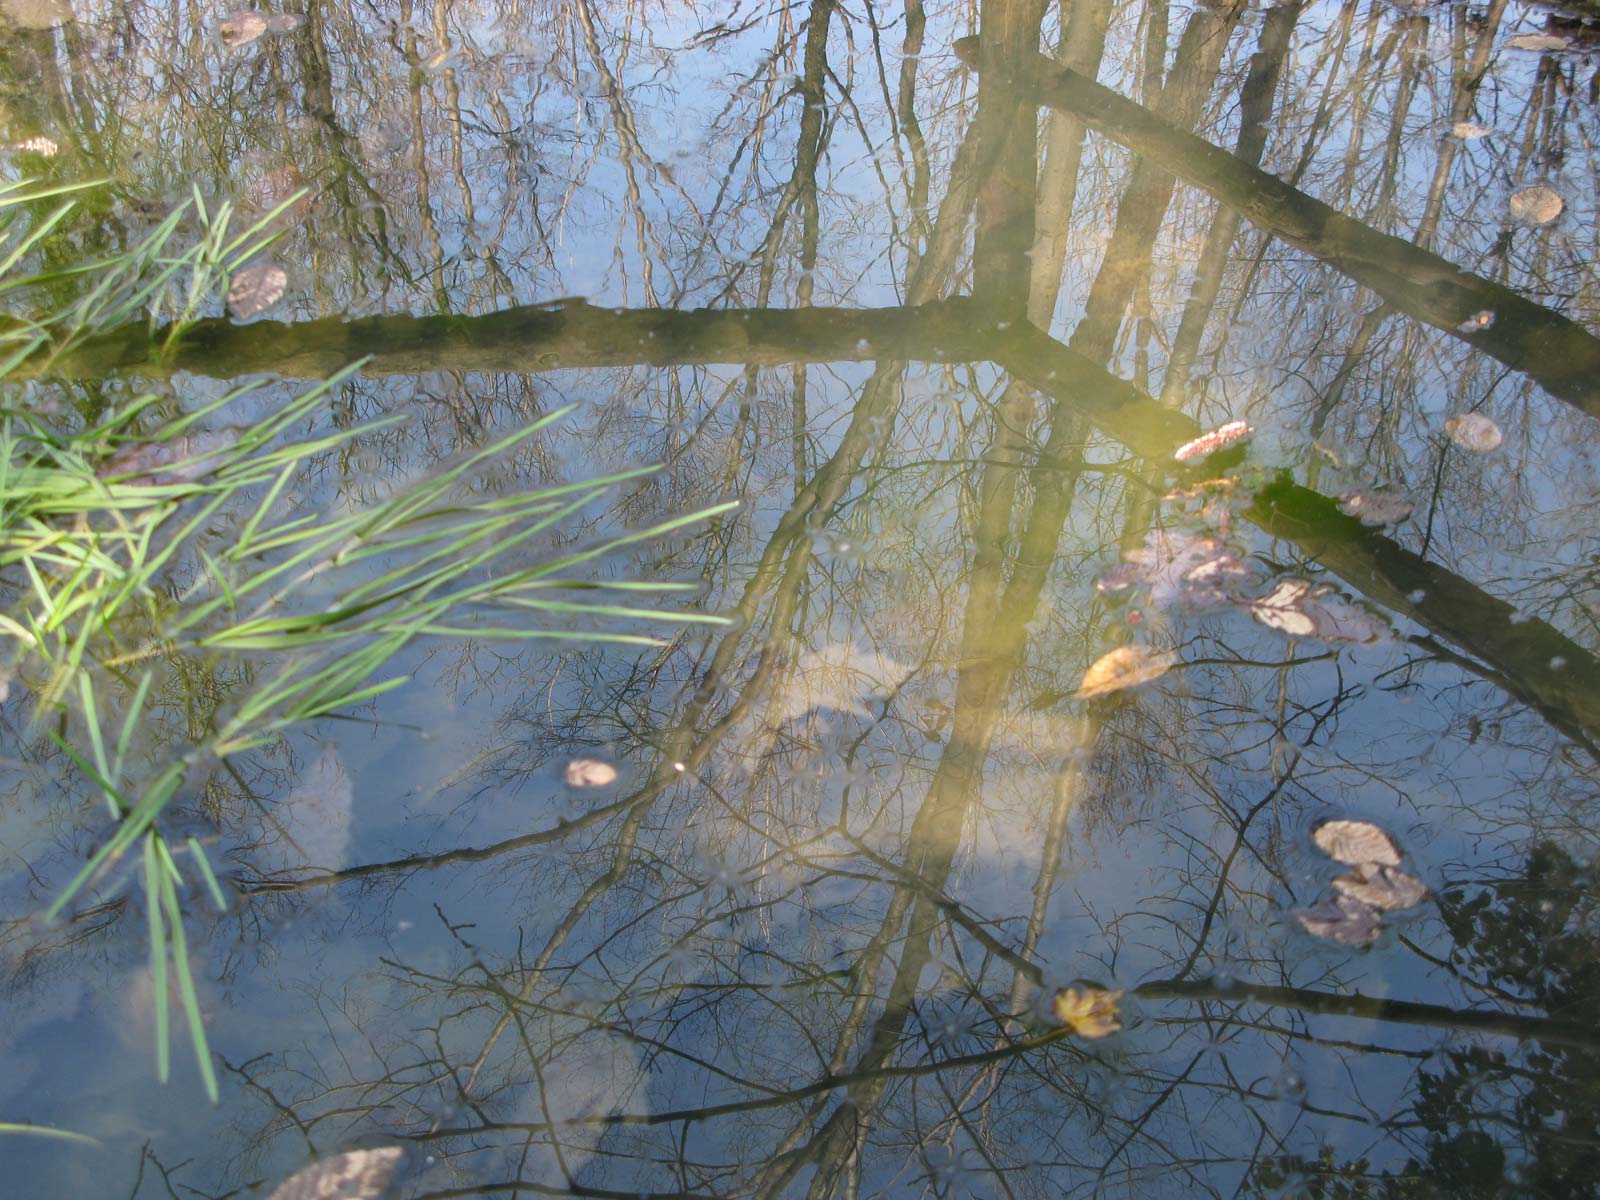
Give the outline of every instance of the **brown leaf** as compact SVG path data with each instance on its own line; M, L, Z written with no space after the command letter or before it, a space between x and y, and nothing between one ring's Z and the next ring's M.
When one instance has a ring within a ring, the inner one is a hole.
M1349 865L1376 865L1399 867L1401 860L1399 848L1388 833L1374 823L1348 819L1332 819L1319 823L1313 831L1313 839L1319 848L1336 861Z
M376 1200L388 1186L403 1156L400 1146L353 1150L315 1162L286 1180L269 1196L267 1200Z
M1160 652L1141 645L1127 645L1116 648L1097 659L1087 670L1076 693L1078 699L1089 699L1106 695L1147 682L1165 673L1177 660L1173 652Z
M1332 881L1334 888L1342 895L1351 897L1375 909L1390 911L1412 908L1421 903L1428 896L1428 888L1419 880L1392 867L1375 863L1356 864L1351 872L1337 877Z
M1224 424L1179 447L1174 454L1176 461L1185 462L1202 458L1248 437L1253 431L1253 427L1241 419Z
M269 28L268 18L253 10L241 10L230 15L221 21L218 28L219 35L224 44L232 49L250 44L267 32Z
M1365 946L1376 941L1381 932L1380 916L1378 910L1350 896L1340 895L1321 902L1313 908L1294 910L1295 917L1307 931L1315 936L1344 945Z
M1381 619L1360 606L1340 598L1328 588L1315 588L1306 580L1287 578L1279 581L1271 592L1247 604L1251 616L1263 624L1292 636L1311 637L1328 642L1371 643L1388 633L1388 627Z
M1397 524L1410 516L1413 510L1413 503L1402 495L1381 490L1358 490L1347 492L1340 496L1340 507L1346 514L1357 518L1366 524L1380 525Z
M1101 593L1111 593L1142 585L1150 587L1149 602L1153 608L1198 611L1233 603L1237 592L1254 579L1255 569L1220 539L1165 530L1152 530L1147 536L1145 545L1126 552L1125 561L1104 571L1095 582Z
M1511 215L1518 220L1531 224L1543 225L1555 221L1564 211L1565 201L1555 190L1542 185L1535 185L1519 190L1511 195L1508 202Z
M239 439L243 428L224 425L217 430L205 431L153 441L128 442L119 446L99 467L97 473L100 477L140 485L157 485L190 482L207 474L220 464L225 454Z
M1462 140L1474 140L1491 135L1494 131L1490 128L1471 121L1458 121L1452 124L1449 135L1450 137Z
M259 314L279 301L284 294L287 283L287 275L284 269L270 262L260 262L243 268L233 275L227 295L227 305L237 319L246 320Z
M1122 1027L1118 1012L1118 1003L1124 992L1117 990L1106 990L1088 986L1081 989L1069 987L1056 992L1052 1002L1052 1010L1057 1019L1079 1036L1088 1039L1099 1039L1120 1031Z
M1505 42L1508 49L1537 52L1550 52L1566 50L1571 46L1571 39L1562 36L1534 33L1526 33L1513 36Z
M1448 418L1445 424L1446 435L1456 444L1470 452L1484 454L1492 452L1502 444L1503 436L1499 427L1492 419L1480 413L1469 412Z

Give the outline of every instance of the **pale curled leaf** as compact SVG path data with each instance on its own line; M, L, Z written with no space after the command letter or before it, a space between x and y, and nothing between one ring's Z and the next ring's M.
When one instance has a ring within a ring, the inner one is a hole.
M1123 994L1121 990L1106 990L1088 986L1081 989L1068 987L1057 992L1052 1001L1052 1010L1057 1019L1079 1036L1088 1039L1099 1039L1120 1031L1122 1027L1119 1017L1118 1004Z
M585 758L577 758L570 761L565 768L565 779L568 786L575 788L594 788L605 787L615 783L619 775L617 768L601 760Z
M241 10L230 15L222 20L218 27L218 34L225 45L231 48L236 48L251 44L269 30L268 18L253 10Z
M1556 191L1544 185L1535 185L1518 190L1510 196L1508 204L1511 215L1518 220L1531 224L1543 225L1555 221L1564 211L1565 201Z
M1158 677L1170 669L1176 660L1175 653L1156 651L1141 645L1127 645L1116 648L1097 659L1087 670L1076 693L1079 699L1095 698L1133 687Z
M387 1188L403 1156L403 1150L398 1146L354 1150L319 1160L287 1179L269 1196L267 1200L376 1200Z
M1452 124L1449 135L1450 137L1462 140L1474 140L1489 136L1494 133L1493 129L1471 121L1458 121Z
M1349 865L1376 865L1399 867L1401 860L1399 848L1390 835L1380 827L1370 822L1348 819L1333 819L1320 822L1313 831L1313 839L1321 850L1336 861Z
M1402 495L1377 489L1371 490L1357 489L1343 493L1339 499L1341 510L1367 524L1380 525L1398 524L1408 518L1413 510L1412 502Z
M1365 946L1375 942L1381 933L1381 922L1378 910L1350 896L1339 895L1325 900L1311 908L1294 910L1294 915L1303 928L1313 935L1342 945Z
M1474 313L1457 325L1457 331L1463 333L1475 333L1492 327L1495 320L1495 314L1489 310L1481 310Z
M1248 437L1253 431L1253 427L1241 419L1223 424L1180 446L1174 453L1176 461L1187 462L1203 458Z
M1506 43L1507 48L1516 50L1542 53L1567 50L1571 45L1571 39L1563 36L1534 33L1524 33L1509 38Z
M266 17L266 32L275 35L284 35L296 32L304 22L304 16L295 13L274 14Z
M1351 872L1336 877L1332 882L1337 891L1373 908L1385 911L1393 911L1411 908L1421 903L1428 896L1428 888L1421 881L1392 867L1375 863L1363 863L1354 866Z
M1328 642L1371 643L1387 635L1388 627L1381 619L1364 608L1340 598L1328 588L1316 588L1306 580L1288 578L1280 580L1271 592L1247 604L1251 616L1262 624L1292 636L1309 637Z
M233 275L227 295L227 306L237 319L246 320L259 314L279 301L286 290L287 274L283 268L271 262L261 262L242 268Z
M1445 421L1445 431L1450 440L1462 448L1474 453L1487 454L1498 448L1503 443L1503 435L1498 425L1489 417L1480 413L1470 412L1451 417Z

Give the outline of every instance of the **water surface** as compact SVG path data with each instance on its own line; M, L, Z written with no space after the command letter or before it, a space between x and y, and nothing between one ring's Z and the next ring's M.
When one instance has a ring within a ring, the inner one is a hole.
M1170 4L1165 0L639 4L447 0L308 5L297 28L226 46L222 7L122 0L4 1L0 136L53 139L57 155L12 154L7 176L108 180L61 253L127 247L194 188L257 213L308 187L274 253L290 288L261 320L211 319L158 361L141 327L103 339L63 365L68 394L142 387L183 412L262 372L262 405L370 354L310 424L326 431L397 411L413 419L318 460L294 486L299 503L341 512L569 403L577 408L472 482L495 495L657 463L658 475L611 489L529 548L551 554L735 498L739 509L606 555L595 578L695 584L655 599L729 624L617 623L664 646L432 638L391 665L408 686L191 775L163 827L205 840L231 896L219 914L196 887L185 916L222 1097L210 1106L180 1035L170 1084L156 1084L143 895L128 868L99 880L53 925L37 916L110 830L99 797L38 726L22 679L3 710L0 1117L87 1133L97 1146L0 1137L8 1196L94 1199L263 1195L311 1159L361 1145L406 1149L398 1196L1581 1197L1600 1195L1600 775L1600 276L1596 276L1596 34L1585 18L1519 2ZM1313 836L1328 819L1374 822L1425 900L1316 931L1344 873ZM172 676L136 747L152 775L224 714L250 676L201 658ZM1120 990L1120 1031L1098 1039L1061 1026L1051 1002L1063 987ZM1085 672L1120 645L1170 669L1130 687L1080 698ZM1251 435L1211 455L1175 456L1201 432L1243 420Z

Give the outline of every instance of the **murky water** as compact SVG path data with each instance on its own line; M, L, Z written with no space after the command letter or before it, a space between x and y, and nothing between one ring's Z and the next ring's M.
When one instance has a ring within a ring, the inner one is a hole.
M152 982L136 866L114 869L48 924L37 916L111 831L100 796L37 724L21 679L3 711L0 1118L85 1133L95 1145L0 1134L6 1197L260 1196L313 1159L359 1146L405 1149L397 1196L1600 1196L1600 472L1595 27L1535 5L1355 1L1226 7L1109 0L1066 4L524 4L506 0L317 4L247 40L224 8L134 0L3 0L0 137L53 139L57 155L12 154L8 174L112 181L71 234L79 249L125 247L196 187L257 212L309 186L273 256L289 286L262 320L208 322L159 363L139 328L64 363L68 389L144 386L183 411L262 371L283 395L370 354L312 424L333 430L398 411L414 418L322 457L293 486L307 501L344 510L568 403L577 407L478 481L486 495L663 466L584 505L538 545L559 550L737 498L739 509L608 553L595 578L695 584L650 602L734 619L722 626L612 621L666 645L430 637L391 665L409 685L190 774L162 827L204 842L230 896L226 912L186 892L184 918L222 1099L208 1104L177 1016L171 1083L155 1083ZM140 729L134 751L152 774L228 710L248 676L198 658ZM1329 853L1331 821L1371 822L1364 850ZM1228 446L1179 447L1233 421L1251 428Z

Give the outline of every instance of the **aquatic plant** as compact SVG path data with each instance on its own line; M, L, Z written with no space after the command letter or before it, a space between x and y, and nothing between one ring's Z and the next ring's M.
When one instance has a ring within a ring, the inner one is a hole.
M0 298L18 312L0 332L0 682L103 799L110 832L48 908L52 918L127 855L141 856L159 1077L170 1069L169 997L176 995L208 1095L218 1097L185 928L184 889L201 887L220 908L228 899L199 839L163 829L163 817L182 789L219 765L315 719L343 712L407 682L384 671L401 651L420 638L526 641L545 637L660 645L653 635L598 628L605 621L720 622L716 616L653 607L648 597L687 591L692 585L596 581L580 571L623 547L724 511L727 504L555 551L557 528L608 490L650 474L649 467L501 495L483 482L498 461L572 411L556 410L416 478L398 481L371 503L321 502L297 481L326 456L409 418L394 412L338 429L318 417L358 375L360 362L280 403L282 380L249 379L191 410L172 413L164 397L111 386L71 392L50 382L49 364L98 332L144 317L162 348L172 348L250 262L282 235L277 220L299 194L236 233L230 205L209 207L198 193L129 249L91 262L29 274L48 239L61 233L87 185L56 187L0 187ZM194 731L174 739L157 711L159 698L197 678L224 697ZM32 306L65 286L71 297L35 313ZM180 230L193 227L199 237L180 246ZM148 729L164 734L150 754Z

